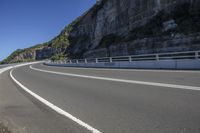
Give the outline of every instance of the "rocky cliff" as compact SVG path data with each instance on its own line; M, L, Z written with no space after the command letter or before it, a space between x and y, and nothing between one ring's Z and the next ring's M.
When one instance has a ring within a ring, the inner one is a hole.
M70 47L70 51L72 55L75 55L80 58L85 57L110 56L120 55L139 54L165 52L175 51L194 50L200 49L200 35L195 33L200 32L200 15L199 11L200 7L200 0L193 1L195 0L102 0L97 4L82 17L74 26L72 30L69 35L69 39L72 45Z
M23 51L20 55L14 57L9 61L21 60L29 58L38 60L41 59L49 58L58 54L61 54L69 58L82 58L123 55L138 54L154 53L176 51L200 50L200 0L99 0L93 7L66 27L56 38L46 43L33 48L27 53L27 50Z

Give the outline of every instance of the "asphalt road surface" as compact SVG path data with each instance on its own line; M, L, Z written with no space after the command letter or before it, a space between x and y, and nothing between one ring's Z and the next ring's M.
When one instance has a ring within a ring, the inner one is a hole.
M36 64L30 67L30 65L16 68L11 72L14 78L25 87L50 103L82 121L102 133L200 133L200 71L182 71L152 70L131 70L109 69L76 68L54 67L45 66L41 64ZM12 127L22 132L39 133L78 133L91 132L87 129L81 123L60 114L31 95L26 92L10 78L10 71L6 71L0 75L0 118L11 123Z
M3 68L10 66L8 65L0 65L0 69Z
M19 64L21 63L14 63L12 64L8 64L0 65L0 69L5 68L10 66L14 66Z

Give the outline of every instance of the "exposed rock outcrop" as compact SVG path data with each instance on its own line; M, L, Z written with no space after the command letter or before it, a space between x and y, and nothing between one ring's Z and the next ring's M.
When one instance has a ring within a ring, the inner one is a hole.
M69 37L71 45L71 54L80 57L94 57L103 56L118 55L137 54L159 52L179 51L186 50L193 50L200 49L199 43L194 47L190 42L191 42L195 41L199 42L198 38L193 40L191 38L189 43L184 41L191 36L195 38L196 34L187 36L181 35L180 39L175 38L173 34L190 34L194 32L186 28L191 26L192 22L199 26L197 27L200 32L200 21L199 12L200 4L199 0L193 1L195 0L102 0L101 2L88 11L86 15L81 18L78 23L74 25L73 30L70 32ZM174 30L170 31L167 33L162 32L164 28L165 23L170 20L174 22ZM196 17L197 24L194 21L192 17L192 20L185 21L189 25L180 23L185 19L190 19L192 15ZM187 33L182 33L185 31L178 31L178 28L184 28L184 26L188 26L185 28Z
M13 62L17 62L19 60L24 60L22 61L29 60L34 60L35 59L35 55L36 55L34 50L29 50L31 51L26 51L19 54L14 57Z
M109 46L108 48L102 48L94 50L89 51L83 54L85 55L82 55L86 58L88 57L93 58L97 57L116 56L136 55L141 54L163 53L170 52L174 52L174 51L178 52L187 51L191 51L200 50L200 33L195 33L197 34L186 35L180 34L174 35L172 38L171 36L148 38L138 39L133 41L127 42L117 43L119 44Z

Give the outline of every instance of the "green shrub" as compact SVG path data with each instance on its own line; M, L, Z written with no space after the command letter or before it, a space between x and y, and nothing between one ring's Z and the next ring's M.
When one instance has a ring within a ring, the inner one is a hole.
M62 54L57 54L51 57L51 59L52 61L65 60L66 56Z

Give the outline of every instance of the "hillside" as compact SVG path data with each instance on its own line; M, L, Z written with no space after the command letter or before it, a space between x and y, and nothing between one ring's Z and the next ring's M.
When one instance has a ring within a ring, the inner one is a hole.
M67 30L63 30L59 35L50 41L45 43L36 45L32 47L23 49L19 49L15 51L9 56L0 63L2 64L13 63L24 62L38 60L46 59L58 54L60 54L64 56L66 49L69 46L68 35L66 31Z
M21 50L17 50L1 63L9 63L34 60L38 60L50 58L54 59L54 60L67 57L68 58L84 58L108 56L119 56L126 55L143 54L167 52L181 51L200 50L200 1L186 0L119 0L102 0L98 2L85 13L70 24L56 37L52 40L46 43L37 45L33 47Z

